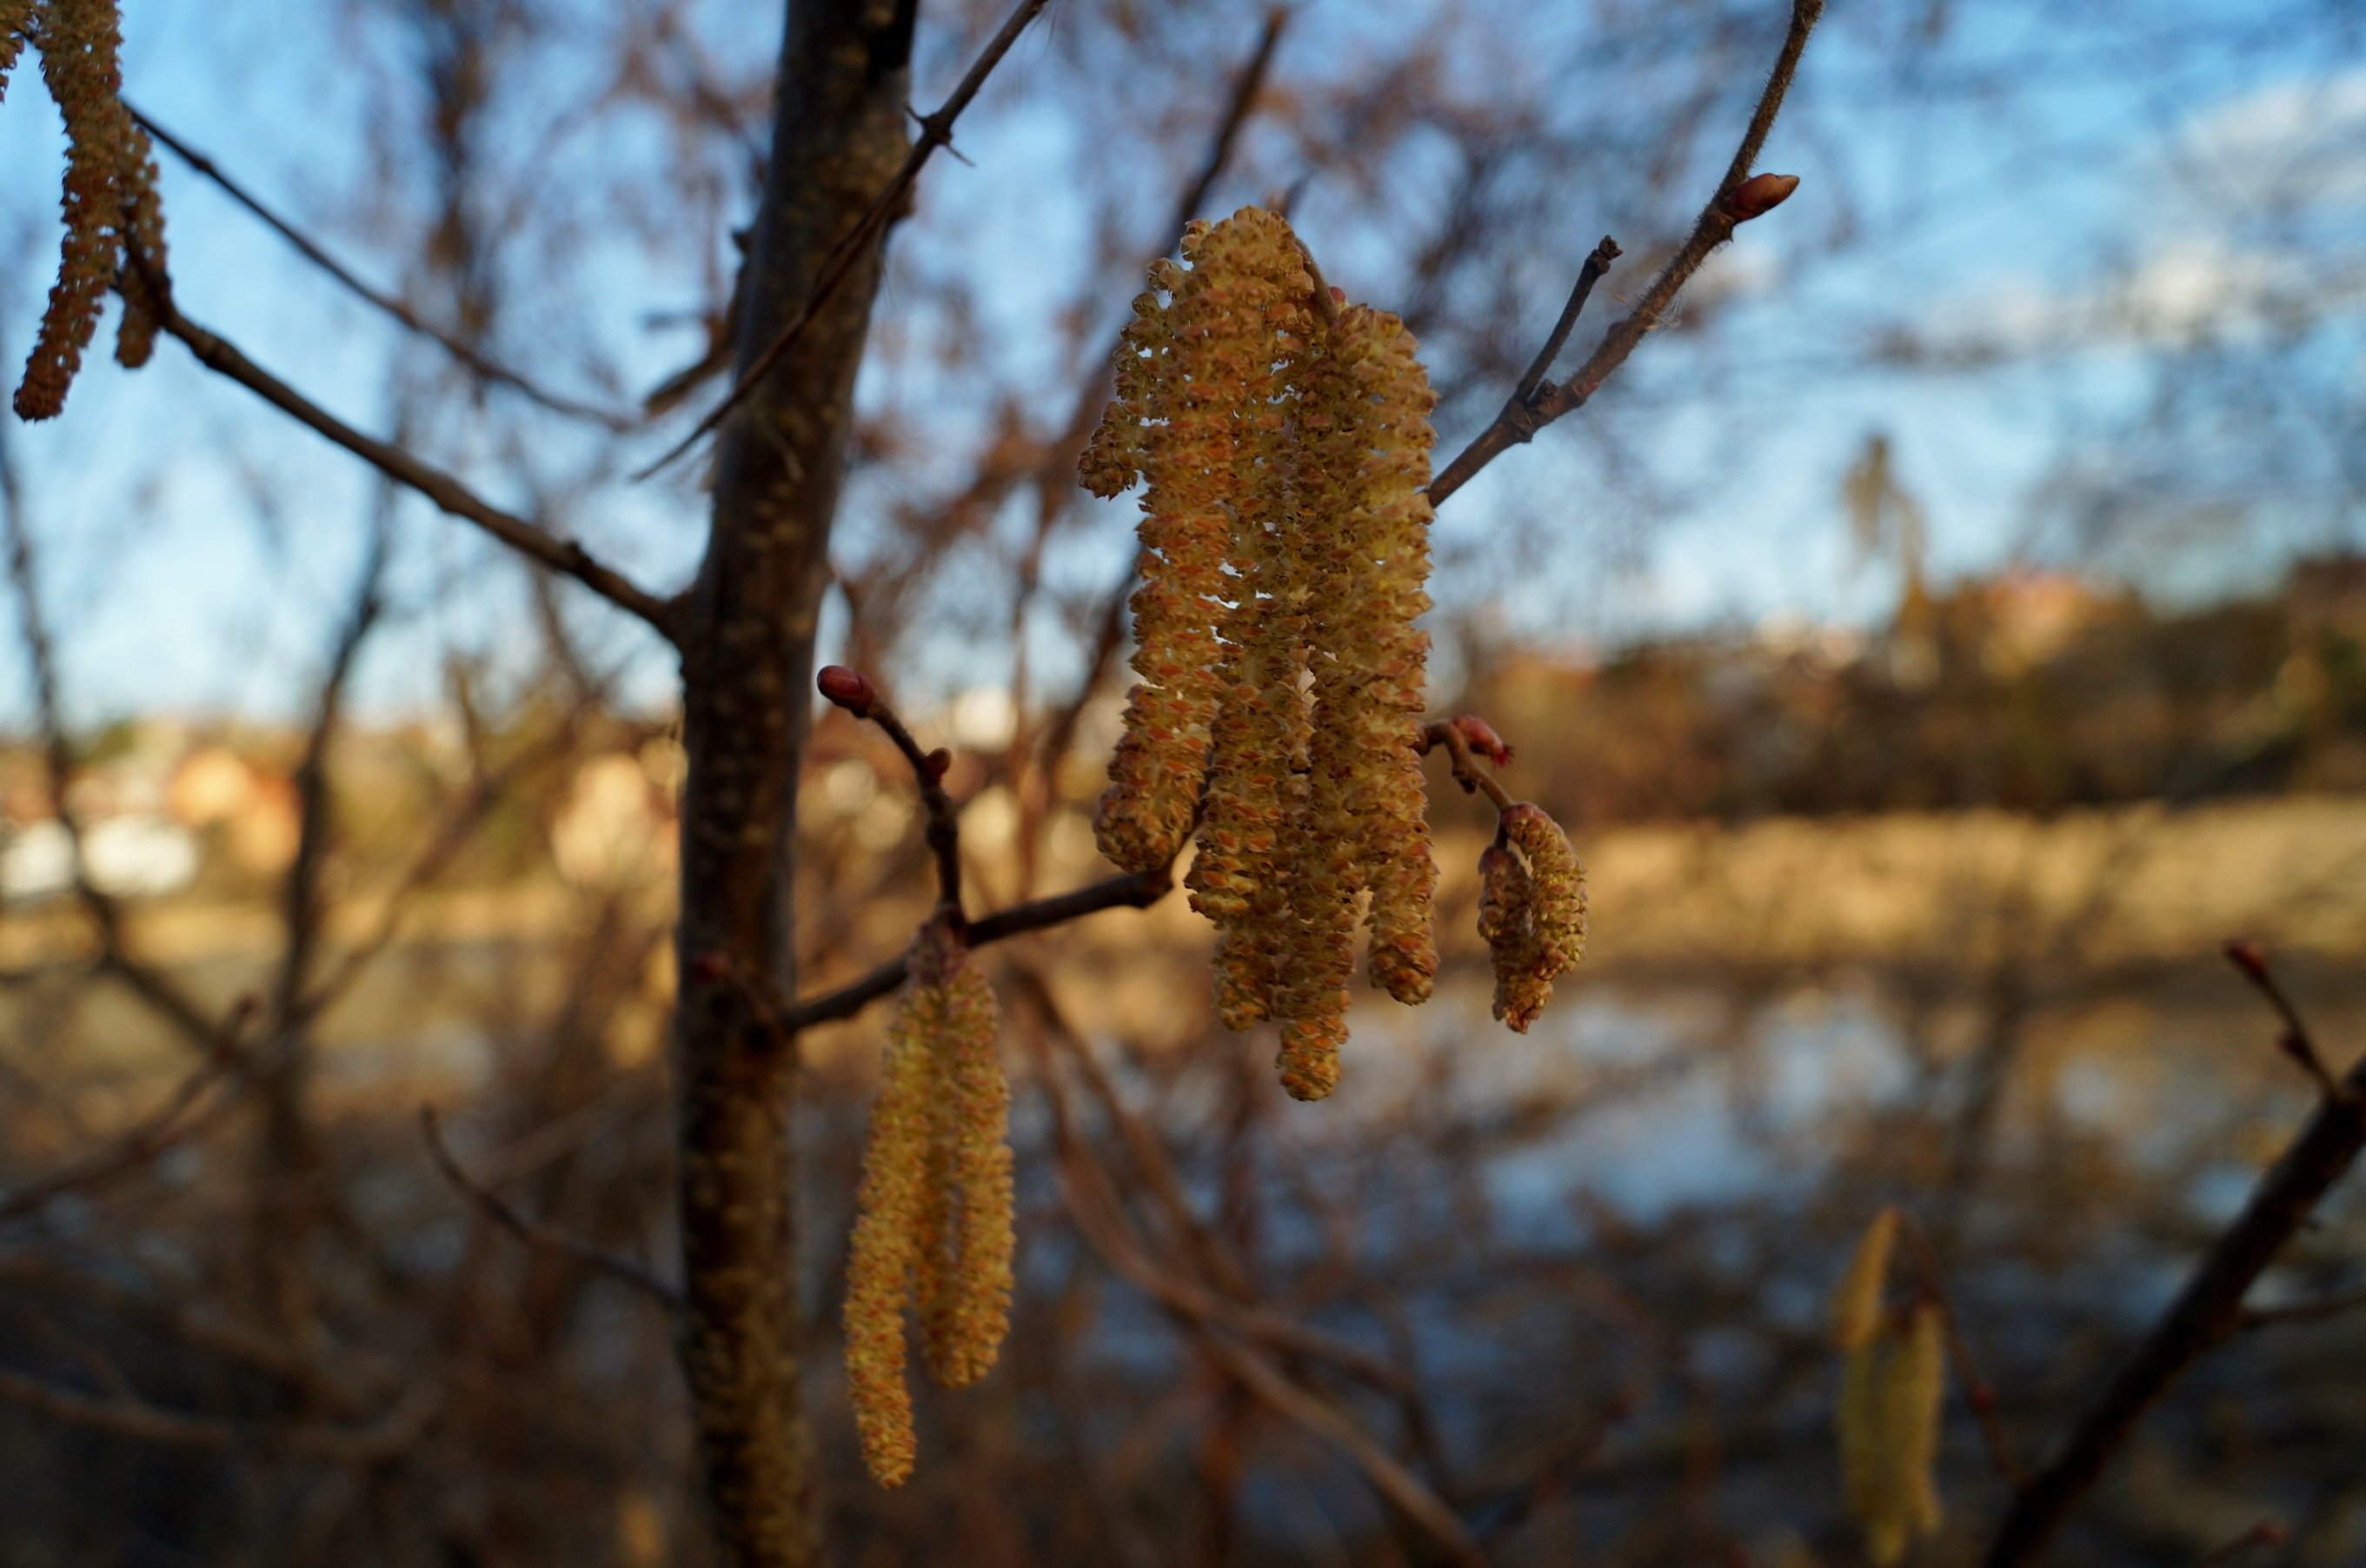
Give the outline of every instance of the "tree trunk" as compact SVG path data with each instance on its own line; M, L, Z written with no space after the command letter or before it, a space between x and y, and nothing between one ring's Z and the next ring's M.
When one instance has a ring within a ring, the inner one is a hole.
M683 619L684 730L689 766L683 802L676 1062L682 1097L680 1205L687 1311L682 1347L717 1532L731 1560L765 1568L818 1562L809 1439L801 1418L791 1127L795 1054L760 1029L748 982L793 995L792 854L796 780L810 713L814 637L856 379L880 266L875 241L798 343L719 431L710 541ZM906 153L907 68L917 0L790 0L780 69L772 153L738 295L737 364L744 371L805 302L834 244L850 231Z

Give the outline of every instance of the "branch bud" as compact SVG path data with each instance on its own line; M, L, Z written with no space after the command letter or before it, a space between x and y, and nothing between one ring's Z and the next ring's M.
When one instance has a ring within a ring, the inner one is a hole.
M2225 943L2224 951L2227 959L2255 985L2264 985L2269 978L2268 957L2261 944L2251 939L2233 939Z
M1473 752L1484 756L1496 767L1507 765L1513 759L1513 748L1502 739L1488 722L1476 715L1463 713L1451 719L1452 728Z
M1744 180L1727 194L1722 204L1727 216L1737 225L1759 217L1779 206L1791 196L1800 183L1797 175L1761 173Z
M848 711L858 719L868 717L871 706L876 699L876 691L865 676L844 666L832 665L822 668L817 674L817 686L822 695L835 705Z

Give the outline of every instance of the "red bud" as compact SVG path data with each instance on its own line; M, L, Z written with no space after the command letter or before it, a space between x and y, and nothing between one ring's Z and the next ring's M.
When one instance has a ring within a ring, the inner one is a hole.
M690 964L690 976L694 982L703 985L713 985L721 983L729 977L732 972L732 964L729 956L720 950L709 950L696 955Z
M1486 757L1496 766L1507 765L1513 758L1513 750L1484 719L1475 715L1463 714L1451 720L1452 728L1471 750Z
M1724 211L1737 224L1760 217L1781 204L1790 197L1800 182L1797 175L1763 173L1746 179L1728 193L1723 201Z
M923 760L923 766L930 782L941 782L946 775L952 764L953 755L946 748L938 748L926 754Z
M2255 983L2264 983L2268 977L2268 959L2264 949L2258 942L2248 939L2234 939L2225 942L2224 951L2227 959Z
M860 718L866 717L876 696L875 691L865 676L847 667L833 665L822 668L817 674L817 687L825 698Z

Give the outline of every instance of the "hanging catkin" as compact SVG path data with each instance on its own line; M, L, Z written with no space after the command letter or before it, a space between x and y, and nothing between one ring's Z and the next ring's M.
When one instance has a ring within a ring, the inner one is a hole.
M1885 1289L1899 1219L1895 1207L1885 1207L1876 1215L1862 1236L1831 1298L1830 1313L1835 1344L1842 1350L1853 1350L1867 1342L1879 1328Z
M61 202L63 228L59 271L13 404L19 417L36 421L58 414L94 334L108 288L119 285L126 299L117 355L128 367L144 364L152 350L159 310L154 281L164 276L165 249L155 169L148 139L120 101L119 23L114 0L0 0L0 89L23 46L29 41L40 55L43 79L61 113L68 145Z
M1550 998L1555 978L1575 965L1583 956L1587 931L1587 904L1583 868L1559 826L1539 807L1525 802L1513 805L1500 818L1498 840L1482 852L1479 931L1490 949L1495 980L1494 1016L1524 1033Z
M998 1054L998 1016L993 994L952 921L939 917L921 928L909 958L909 975L889 1027L881 1089L870 1117L844 1304L845 1356L863 1462L881 1485L896 1486L909 1476L916 1455L907 1366L907 1304L916 1303L931 1374L949 1388L974 1383L992 1368L1006 1332L1013 1279L1012 1169L1007 1134L1008 1093Z
M1105 496L1146 480L1135 623L1137 682L1096 827L1104 854L1132 871L1165 866L1200 819L1189 885L1194 905L1217 926L1216 1002L1227 1027L1279 1022L1281 1081L1299 1099L1319 1099L1336 1084L1358 917L1369 905L1371 978L1403 1002L1426 1000L1436 964L1430 920L1435 881L1417 754L1427 637L1413 623L1426 607L1430 391L1410 337L1393 316L1322 299L1299 241L1280 218L1252 207L1186 235L1183 266L1160 264L1120 351L1116 396L1079 465L1087 487Z
M1880 1568L1898 1561L1915 1539L1937 1531L1943 1520L1934 1472L1944 1387L1944 1339L1939 1307L1927 1301L1880 1321L1875 1331L1845 1351L1837 1424L1846 1506L1864 1534L1867 1559Z

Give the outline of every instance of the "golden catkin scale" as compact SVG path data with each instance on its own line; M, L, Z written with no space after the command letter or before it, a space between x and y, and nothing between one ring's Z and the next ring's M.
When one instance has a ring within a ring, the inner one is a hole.
M1879 1328L1885 1286L1899 1219L1895 1207L1885 1207L1876 1215L1860 1240L1831 1301L1831 1316L1835 1345L1842 1350L1853 1350L1867 1342Z
M1200 812L1191 901L1216 926L1215 987L1219 1017L1234 1030L1268 1019L1281 1025L1280 1077L1293 1096L1319 1099L1337 1082L1357 924L1369 902L1372 979L1408 1004L1428 998L1436 965L1430 915L1435 882L1417 748L1427 639L1413 624L1427 607L1431 393L1410 337L1394 317L1359 306L1318 315L1305 253L1284 220L1252 207L1187 233L1183 265L1155 267L1119 355L1117 395L1079 464L1087 488L1110 496L1146 479L1135 621L1137 683L1096 828L1104 854L1131 870L1166 864Z
M939 918L923 926L912 950L909 976L890 1025L881 1089L869 1123L843 1311L850 1393L866 1468L882 1485L896 1486L908 1477L917 1453L908 1386L906 1307L917 1303L930 1372L945 1387L967 1386L990 1371L1007 1332L1014 1257L1012 1161L1008 1142L1008 1091L998 1052L998 1015L992 991L951 922Z
M57 415L96 329L107 290L121 276L127 302L118 355L128 366L144 363L152 347L158 309L148 278L163 276L165 251L150 143L120 102L119 24L114 0L54 0L34 6L0 5L0 74L28 39L40 53L44 82L60 110L67 137L67 165L61 196L64 228L59 272L13 405L20 417L32 421Z

